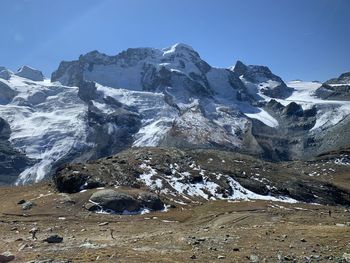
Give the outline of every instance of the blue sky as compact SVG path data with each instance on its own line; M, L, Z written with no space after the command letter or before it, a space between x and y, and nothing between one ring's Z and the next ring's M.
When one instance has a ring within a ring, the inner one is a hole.
M233 65L238 59L248 64L268 65L272 71L286 80L290 80L298 78L308 80L325 80L350 70L350 1L345 0L212 0L73 0L50 1L46 0L1 0L0 33L0 64L14 70L24 64L40 69L47 75L57 68L60 61L77 59L79 55L96 49L107 54L114 55L129 47L166 47L178 42L189 44L200 53L201 57L213 66L226 67Z

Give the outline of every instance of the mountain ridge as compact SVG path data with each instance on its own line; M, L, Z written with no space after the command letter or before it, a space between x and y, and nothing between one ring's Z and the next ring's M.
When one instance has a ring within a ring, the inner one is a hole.
M93 51L81 56L75 61L63 61L52 75L51 81L41 79L42 73L29 67L22 68L18 72L26 71L26 75L10 72L4 68L0 69L0 83L3 90L0 99L0 114L8 121L12 131L10 141L14 147L28 153L30 157L37 160L36 169L27 170L20 177L22 182L36 181L50 175L61 164L69 162L80 162L107 156L131 147L156 146L186 148L202 148L223 149L236 151L273 161L304 159L310 159L324 152L335 150L342 146L350 145L347 133L350 121L346 116L350 113L350 106L348 100L326 99L317 97L324 84L301 82L286 83L266 66L246 65L239 61L232 68L215 68L206 63L195 50L185 44L177 44L163 49L145 48L132 48L112 56ZM26 126L24 119L29 117L28 121L40 124L43 121L50 124L42 128ZM33 147L33 129L42 147ZM74 118L57 118L61 114ZM12 112L17 112L17 118L11 117ZM69 138L70 143L66 143L65 138Z

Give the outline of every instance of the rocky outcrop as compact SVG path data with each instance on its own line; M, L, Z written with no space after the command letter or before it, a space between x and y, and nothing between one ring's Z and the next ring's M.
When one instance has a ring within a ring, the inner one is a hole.
M10 136L11 132L10 128L8 124L4 119L0 118L0 184L6 184L13 183L16 181L18 174L22 172L28 166L34 163L28 159L24 154L14 149L8 141Z
M0 78L5 80L9 80L10 79L12 74L14 73L9 70L3 67L0 67Z
M324 84L316 91L315 95L323 99L330 100L350 100L350 82L347 84L340 84L334 85Z
M17 92L12 89L6 84L4 82L0 81L0 105L4 105L7 104L12 101L12 100L17 94Z
M263 94L272 98L285 98L291 95L292 89L288 87L281 78L272 73L270 69L266 66L248 65L243 64L241 61L237 61L235 66L230 69L243 79L246 81L257 85L259 91ZM256 95L255 93L251 95Z
M250 198L254 199L289 198L305 202L347 205L350 201L350 189L341 188L331 182L326 182L310 175L317 173L328 178L337 168L337 164L328 160L316 162L296 162L274 163L266 162L247 156L224 151L210 150L186 150L155 148L141 148L128 150L113 156L85 164L74 164L66 166L55 175L56 178L75 177L78 181L82 173L89 174L89 179L93 179L111 187L117 186L122 189L131 189L139 195L128 197L118 194L119 190L99 190L96 198L91 197L90 200L106 208L121 212L128 207L128 211L142 207L146 207L152 210L159 210L162 206L159 197L167 203L197 201L212 199L241 199ZM70 191L69 184L61 185L62 180L55 179L56 187L61 191ZM343 169L350 169L350 167L344 166Z
M315 95L323 99L330 100L350 100L350 72L349 72L341 74L338 78L334 78L327 81L318 89L317 88L316 93Z
M102 190L99 190L93 193L89 200L93 204L98 206L100 210L110 211L116 213L139 213L143 209L148 209L152 211L160 210L164 209L164 204L158 196L152 193L148 192L140 192L135 198L130 194L116 190L110 189L106 189ZM97 208L92 209L96 210Z
M336 84L343 84L348 85L350 82L350 72L348 72L341 74L338 78L334 78L327 81L324 83L329 85Z
M27 66L23 66L14 74L20 77L28 79L34 81L43 81L44 79L44 77L41 71L37 70Z
M316 115L317 111L315 107L305 110L301 106L301 105L294 102L289 103L285 106L273 99L266 104L267 105L263 108L272 115L278 122L279 126L275 129L262 125L259 121L253 120L252 133L263 150L261 155L264 159L278 161L297 160L301 158L310 158L310 157L315 149L311 149L308 153L306 149L311 148L307 143L312 136L309 131L312 129L316 122Z
M116 190L107 189L105 190L100 190L96 192L90 197L90 201L97 204L106 210L111 210L118 213L123 213L124 211L133 212L139 211L141 207L139 202L131 196L127 194L115 191Z

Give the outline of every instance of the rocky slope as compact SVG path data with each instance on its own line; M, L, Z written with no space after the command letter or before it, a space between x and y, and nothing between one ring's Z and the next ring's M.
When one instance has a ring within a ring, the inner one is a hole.
M211 150L180 150L172 148L137 148L124 151L116 155L82 164L72 164L61 167L54 176L55 185L59 191L67 193L76 193L87 189L106 188L116 189L125 187L135 189L139 191L151 191L159 196L168 204L184 204L194 202L212 200L249 200L256 199L289 202L293 203L297 201L335 205L348 205L350 201L350 187L348 183L340 186L336 184L337 180L350 172L349 150L340 153L343 159L336 158L336 153L325 155L312 162L289 162L276 164L267 162L244 155L230 152Z
M195 50L183 43L165 49L139 48L128 49L115 56L110 56L94 51L80 57L75 61L61 63L57 71L52 74L51 80L44 79L40 71L25 66L15 73L0 67L0 116L9 123L11 130L9 138L12 147L26 154L28 158L35 160L35 164L20 173L18 183L38 181L49 176L63 163L83 162L111 155L132 147L155 146L200 149L224 149L243 153L273 161L311 159L316 155L350 145L349 125L350 102L345 100L325 100L316 97L321 84L300 82L286 83L265 66L244 65L241 61L229 69L213 67L206 63Z

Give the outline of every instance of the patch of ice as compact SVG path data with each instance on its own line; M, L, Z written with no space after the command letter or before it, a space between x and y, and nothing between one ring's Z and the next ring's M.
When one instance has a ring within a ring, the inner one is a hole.
M262 122L266 125L275 128L273 127L278 127L279 125L278 121L274 118L268 113L264 110L260 108L258 108L259 111L255 113L243 113L250 118L256 119Z

